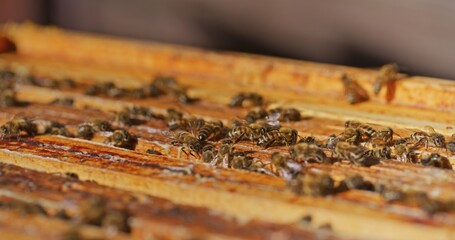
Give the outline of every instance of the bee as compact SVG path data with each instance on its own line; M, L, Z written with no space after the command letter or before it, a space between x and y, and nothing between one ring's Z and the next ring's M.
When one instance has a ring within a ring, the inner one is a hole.
M105 94L109 97L116 98L120 98L125 96L127 92L127 90L125 89L114 86L114 87L109 88Z
M127 109L117 112L115 112L112 118L113 122L121 126L128 126L133 124L133 119L131 118L131 114L129 110Z
M157 76L154 80L149 90L151 90L157 93L165 93L169 95L171 95L178 99L181 103L185 103L184 104L193 102L195 100L188 96L186 92L182 87L178 85L177 81L173 77L161 76Z
M177 98L179 102L186 104L191 103L195 101L196 100L188 96L188 94L183 90L175 90L177 91L173 91L172 94L175 98Z
M87 123L88 125L92 126L95 131L112 131L113 129L111 125L108 121L104 120L96 119Z
M322 150L320 147L315 144L301 143L299 143L292 147L289 151L291 155L292 158L297 161L302 160L303 160L306 165L309 161L313 161L318 163L329 164L331 163L331 161Z
M338 136L338 140L341 141L347 142L350 144L358 145L360 143L361 139L361 133L358 129L350 127L348 128L347 128Z
M171 129L174 128L174 125L178 125L178 123L182 118L183 120L183 113L180 112L172 108L168 108L170 109L167 109L167 114L165 117L166 122L167 124Z
M206 163L208 163L212 165L215 165L217 159L216 158L218 153L214 147L214 146L210 144L206 144L202 149L202 161Z
M77 132L76 136L83 139L90 140L93 138L96 131L93 127L93 126L87 123L82 123L78 125Z
M455 134L452 134L450 139L449 140L447 144L447 148L452 154L455 153Z
M5 89L3 89L0 93L0 106L8 107L17 105L16 93L13 89L9 88Z
M73 137L73 136L69 130L67 128L63 127L52 127L49 133L49 134L54 135L58 135L66 137Z
M54 129L60 128L64 128L64 126L63 125L59 123L54 121L45 120L39 119L41 120L33 120L30 122L34 125L35 133L36 134L47 134L51 133Z
M97 225L101 225L104 216L105 216L107 208L107 199L103 197L99 196L94 196L80 202L80 204L78 204L78 211L77 220L81 223L92 224Z
M415 151L415 147L410 147L405 143L400 143L402 144L398 144L394 145L394 151L396 156L399 161L406 162L411 162L413 163L417 161L417 155L418 155Z
M446 169L452 169L452 167L449 160L445 157L444 157L439 154L435 153L431 153L421 157L420 162L421 164L425 166L429 166Z
M386 86L390 84L398 79L399 70L399 66L397 64L393 63L391 64L387 64L381 67L373 85L373 91L377 96L381 90L384 85L386 85Z
M183 148L181 148L181 152L182 150L188 157L188 153L185 151L185 147L186 148L190 150L189 154L195 157L197 157L191 152L194 152L198 154L202 152L203 144L196 137L191 134L187 132L178 132L171 137L172 141L170 144L183 146Z
M190 131L188 132L194 133L199 132L201 129L205 124L205 120L201 118L189 117L191 118L182 119L181 123L180 121L180 126L179 126L181 130Z
M443 148L447 147L446 146L445 139L444 135L437 133L433 128L429 126L425 126L423 131L418 131L411 134L408 139L414 142L415 142L415 146L419 146L423 143L425 144L425 148L428 148L429 143L430 144L436 147Z
M345 122L345 128L352 128L356 129L361 132L360 133L368 139L370 139L376 134L376 130L367 124L362 123L357 121L349 120Z
M230 160L229 167L237 169L249 169L253 162L253 158L249 156L244 152L233 152L231 162Z
M125 89L125 96L132 98L138 99L142 99L147 97L147 94L145 89L141 88L136 88L132 89Z
M163 118L163 116L158 116L154 115L152 111L149 108L141 106L139 107L134 106L134 107L128 109L131 115L139 117L148 118Z
M66 78L62 79L62 80L58 82L59 88L72 88L76 87L76 85L75 81L69 78Z
M367 150L365 153L366 156L368 157L383 158L387 159L391 159L391 148L386 146L386 147L379 148Z
M350 144L346 142L338 142L336 145L334 152L338 157L343 158L348 160L352 163L356 165L363 166L370 166L378 163L379 158L369 156L367 155L366 154L367 149L361 146L358 146Z
M369 100L369 97L367 93L356 81L344 74L341 79L344 87L345 95L346 100L351 104L354 104L362 102Z
M72 98L67 97L65 98L57 98L50 102L50 104L54 105L69 106L73 106L74 102L74 99Z
M19 139L21 131L22 132L26 132L28 136L32 136L36 135L36 126L29 120L23 117L17 116L15 116L12 120L7 122L0 127L0 135L2 139L7 136L14 135L16 135Z
M277 130L273 129L269 131L265 128L261 128L261 134L258 140L257 145L262 146L265 148L267 148L273 145L280 145L284 144L288 146L296 144L298 136L298 134L297 130L288 128L287 128L282 127Z
M148 97L157 97L164 94L164 92L157 87L154 83L150 83L144 90L144 95Z
M330 195L336 193L335 189L334 182L330 175L323 173L319 173L307 172L302 175L299 175L288 182L288 186L290 187L292 191L298 194L302 194L316 197L319 196L325 196Z
M134 136L133 136L127 131L123 129L119 129L114 131L111 136L107 137L104 141L105 144L112 145L112 146L124 148L129 149L134 149L134 144L135 146L136 140Z
M275 114L279 114L279 120L282 121L290 122L295 121L299 121L301 120L301 116L300 111L294 108L289 108L283 109L279 108L275 108L268 111L268 113L269 117Z
M249 140L254 143L258 138L259 136L259 131L252 127L250 126L240 125L238 126L234 126L228 133L228 137L234 141L236 144L238 141L245 140Z
M374 134L371 139L371 142L376 145L386 145L392 142L394 133L392 128L388 127L382 127L375 133Z
M102 219L101 226L108 229L115 229L115 231L129 232L131 230L130 227L128 223L129 215L127 212L114 209L108 209Z
M239 107L258 106L262 106L263 104L263 97L260 95L256 93L251 93L253 92L249 93L240 93L234 96L229 104L230 107Z
M257 120L264 119L268 116L267 111L263 108L257 108L259 109L252 110L248 112L244 119L249 123L253 123L257 121Z
M271 155L271 160L272 172L281 177L287 180L289 180L294 177L301 172L302 168L301 164L291 159L280 152L273 152Z
M230 167L231 163L232 163L234 148L234 143L230 140L224 140L219 148L217 156L217 164L221 164L221 166L225 168ZM221 161L221 162L218 161L222 160Z
M85 90L84 94L88 95L92 95L107 94L110 89L116 88L115 84L112 82L102 82L104 83L99 83L88 86Z
M210 137L216 137L220 135L224 127L222 122L220 121L216 121L218 122L209 122L200 128L198 136L198 138L200 141L204 141Z
M344 191L357 189L364 190L371 190L375 187L370 183L366 181L365 181L363 177L359 175L352 175L354 176L349 176L342 180L338 186L337 188L337 192L344 192Z

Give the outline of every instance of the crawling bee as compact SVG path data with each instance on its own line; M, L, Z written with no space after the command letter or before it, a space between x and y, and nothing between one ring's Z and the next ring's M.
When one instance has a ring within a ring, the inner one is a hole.
M382 127L376 132L374 134L371 139L371 142L375 145L386 145L392 142L394 133L392 128L388 127Z
M127 92L127 90L125 89L114 86L108 89L107 90L105 94L109 97L116 98L120 98L125 96Z
M447 144L447 148L453 155L455 152L455 134L452 134L450 139L449 140Z
M363 177L359 175L352 175L354 176L349 176L342 180L338 186L337 188L337 192L342 192L350 190L358 189L365 190L371 190L374 188L372 184L366 181L365 181Z
M257 108L259 109L255 109L248 112L244 119L249 123L253 123L257 121L257 120L264 119L268 116L267 111L263 108Z
M402 144L398 144L394 145L394 151L397 158L397 160L404 162L411 162L413 163L417 161L417 157L418 155L416 151L415 153L415 147L413 146L409 146L405 143L400 143Z
M182 103L190 103L194 101L194 99L190 98L187 94L185 90L181 87L173 77L161 76L157 76L154 80L149 90L152 90L149 92L153 92L158 93L158 94L163 93L174 96L176 98Z
M415 143L415 146L419 146L423 143L426 149L430 143L433 146L441 148L445 148L446 147L445 138L442 134L437 133L433 128L429 126L425 126L423 131L418 131L411 134L408 139L409 140Z
M185 151L185 147L186 148L190 150L189 154L195 157L192 152L194 152L198 154L201 153L203 146L202 142L197 139L196 137L191 134L187 132L178 132L171 137L172 141L171 144L176 145L183 146L183 148L181 148L181 152L182 150L188 157L188 153Z
M338 142L336 145L334 152L338 157L346 159L353 163L353 164L363 166L370 166L378 163L379 162L377 158L366 155L366 153L367 149L361 146L352 145L346 142Z
M367 150L365 153L365 156L370 157L380 158L391 159L391 148L386 146L386 147L379 148Z
M297 161L303 161L306 165L309 161L313 161L319 163L326 163L330 164L332 162L331 161L322 150L321 148L314 144L302 143L300 143L290 148L290 153L293 159Z
M31 123L32 124L34 125L35 133L36 134L48 134L52 132L54 130L58 128L63 128L65 127L61 124L57 122L53 121L38 119L40 120L32 120Z
M255 129L254 127L242 125L237 125L239 126L234 126L228 133L228 137L235 142L237 142L243 140L249 140L254 143L258 138L259 136L259 129Z
M133 119L131 118L131 114L129 110L127 109L117 112L115 112L112 118L113 122L121 126L128 126L133 124Z
M200 128L198 136L198 138L200 141L204 141L208 139L210 137L215 138L220 135L224 127L222 122L220 121L216 121L218 122L209 122Z
M253 158L249 156L244 152L233 152L231 162L230 160L229 167L237 169L249 169L253 162Z
M129 108L129 110L130 114L136 117L149 118L162 118L162 116L158 116L154 114L153 113L149 108L141 106L137 107L135 106L131 108Z
M275 129L269 130L268 131L266 127L261 129L261 134L258 140L257 145L262 146L265 148L267 148L273 145L283 145L285 144L287 146L296 144L297 140L298 134L297 130L288 128L286 128L282 127L277 130Z
M92 139L93 138L96 131L95 130L90 124L84 123L82 123L78 125L77 134L75 135L79 138L82 138L88 140Z
M13 89L9 88L5 89L3 89L0 93L0 106L3 106L8 107L17 105L16 93Z
M430 153L432 154L422 156L420 160L420 163L425 166L429 166L446 169L452 169L452 167L449 160L445 157L444 157L439 154L435 153Z
M361 132L360 133L368 139L370 139L376 134L376 130L369 125L357 121L349 120L345 122L345 128L352 128L356 129Z
M0 135L2 139L7 136L14 135L16 135L19 139L21 131L22 132L26 132L28 136L32 136L36 135L36 128L34 124L29 120L23 117L15 116L12 120L7 122L3 125L0 128Z
M373 87L373 92L377 95L381 90L384 85L386 85L386 86L390 84L398 79L399 70L399 66L397 64L393 63L391 64L387 64L381 67L379 71L379 73L375 80Z
M92 126L92 128L96 131L112 131L113 129L111 125L108 121L104 120L96 119L87 123L88 125Z
M116 88L115 84L112 82L102 82L104 83L99 83L91 85L86 88L84 93L87 95L92 95L107 94L110 89Z
M134 149L134 147L136 140L129 132L123 129L119 129L114 131L111 136L107 137L103 143L117 147L119 147L129 149Z
M66 137L73 137L72 133L66 128L64 127L52 127L49 133L49 134L54 135L58 135Z
M280 108L276 108L268 111L269 118L271 115L278 114L279 114L279 120L282 121L290 122L293 121L300 121L301 119L301 115L299 111L297 109L293 108L288 108L284 109Z
M50 102L50 104L54 105L67 106L73 106L74 102L74 99L72 98L66 97L68 98L57 98Z
M356 81L344 74L341 79L344 87L345 95L346 99L350 104L354 104L366 101L370 98L369 97L367 93Z
M341 141L347 142L350 144L358 145L360 142L362 137L361 133L358 129L350 127L348 127L338 136L338 140Z
M273 152L271 155L271 162L272 172L281 177L287 180L291 179L301 172L303 166L299 163L286 156L280 152Z
M172 125L168 127L172 130L184 130L190 132L194 134L200 131L205 124L205 120L201 118L191 117L189 118L183 118L173 123L175 124Z
M72 88L76 87L76 85L75 81L69 78L66 78L62 79L62 80L58 82L58 87L61 88Z
M221 164L221 166L226 168L229 167L230 167L233 157L234 149L234 143L230 140L224 140L219 148L217 156L217 165Z
M229 104L230 107L242 107L255 106L259 106L263 105L263 97L260 95L256 93L251 93L240 93L233 97L230 103Z
M325 196L337 193L335 190L334 181L329 174L322 173L322 174L310 172L307 172L302 175L297 176L289 181L288 184L292 191L298 194L301 194L313 196Z
M214 146L210 144L208 144L202 148L202 160L203 162L211 164L211 165L215 165L217 160L217 155L218 153Z

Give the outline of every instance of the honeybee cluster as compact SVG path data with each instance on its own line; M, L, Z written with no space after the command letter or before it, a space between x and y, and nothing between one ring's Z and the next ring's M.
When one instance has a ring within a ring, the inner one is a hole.
M328 173L311 171L311 164L331 164L344 161L359 166L372 166L385 159L448 169L452 168L448 159L440 152L430 153L425 150L431 148L443 150L450 154L455 154L455 134L448 138L428 126L405 137L398 136L391 127L377 126L353 120L346 121L344 130L325 139L320 139L310 136L301 137L296 129L281 125L290 122L303 121L299 110L292 108L266 108L264 98L256 93L238 93L230 102L228 106L250 108L242 120L234 120L227 126L221 121L208 121L202 118L188 116L174 109L168 109L164 116L153 114L149 108L141 107L133 107L114 113L112 121L94 120L80 123L74 131L70 131L63 125L57 122L44 120L33 120L18 116L0 127L1 138L12 136L20 137L22 133L29 135L53 134L90 140L99 132L109 133L103 143L110 145L129 149L133 149L138 140L124 128L153 119L164 120L172 134L170 138L171 145L179 146L179 158L182 151L187 157L192 156L209 165L247 170L280 177L286 180L291 190L298 194L314 196L325 196L355 189L377 192L387 201L418 205L427 212L452 211L451 204L432 200L423 192L405 192L366 181L359 175L346 177L340 181L335 181ZM170 94L184 104L192 102L182 87L178 85L174 78L166 77L158 77L145 88L135 89L122 89L111 83L94 84L86 88L85 94L118 98L123 97L144 98ZM348 102L355 103L369 98L357 82L348 76L342 76ZM271 153L270 158L263 162L255 158L253 147L249 151L241 150L246 146L236 146L241 141L248 142L263 149L274 147L287 147L287 152L279 151ZM8 81L2 81L0 87L0 103L5 106L11 106L16 104L13 84ZM393 66L384 66L375 86L375 92L379 92L383 86L397 79L397 69ZM64 81L51 81L47 79L27 78L34 85L63 88L76 86L74 82L68 79ZM69 106L73 106L73 98L55 99L51 104ZM1 73L2 79L19 79L12 73L6 71ZM163 153L149 148L146 153L158 155Z

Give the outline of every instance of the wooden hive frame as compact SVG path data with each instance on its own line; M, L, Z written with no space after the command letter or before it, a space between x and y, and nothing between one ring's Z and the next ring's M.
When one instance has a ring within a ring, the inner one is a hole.
M17 85L17 96L20 101L31 102L26 106L2 108L1 124L21 111L27 116L54 119L59 116L59 121L72 128L90 118L109 119L111 112L132 106L145 106L157 113L164 113L168 107L177 108L192 116L222 120L226 123L233 119L243 117L248 109L227 108L227 104L233 95L241 91L253 91L264 95L269 106L296 107L306 119L289 125L298 130L301 136L311 135L323 138L342 131L344 120L353 119L373 124L392 126L398 134L405 136L429 124L447 137L454 133L455 113L455 83L447 80L405 76L376 97L370 88L378 71L234 53L219 53L184 47L109 38L65 31L59 29L28 24L8 24L3 27L2 34L15 44L16 52L0 54L0 66L39 76L59 79L69 77L82 84L111 81L124 88L139 87L151 81L153 75L174 75L182 85L187 87L189 95L202 100L193 104L183 105L168 97L153 99L116 99L83 95L83 89L60 90L26 85ZM99 184L135 194L164 198L197 209L192 211L216 211L235 218L223 223L236 234L217 232L200 216L201 225L182 224L177 217L168 219L176 224L161 225L166 229L181 229L168 238L183 238L179 231L185 236L262 238L261 232L280 229L290 236L317 237L320 231L314 227L330 222L334 232L324 236L329 238L454 239L455 214L449 213L427 214L418 208L387 203L375 193L354 190L324 198L297 195L288 190L284 179L241 170L210 167L191 157L178 158L177 147L171 146L163 121L151 120L144 125L132 126L128 130L140 138L134 151L102 145L104 137L98 133L92 141L45 135L28 138L19 141L4 139L0 141L0 160L4 163L48 173L76 172L82 184L84 180L92 180ZM309 164L310 169L329 172L336 181L352 174L359 174L369 181L427 192L434 198L447 201L454 199L455 177L453 171L384 160L379 164L368 168L342 163L331 165ZM352 105L345 102L340 76L346 73L352 75L369 94L370 101ZM147 234L163 237L158 231L148 230L147 224L158 223L157 216L139 213L131 237L142 238ZM243 142L238 144L237 149L254 149L256 158L267 162L272 151L286 151L286 147L274 147L264 150ZM73 97L74 107L51 106L47 104L57 97ZM312 214L314 225L302 230L294 225L306 214ZM239 220L246 222L257 221L244 226L256 229L257 233L240 233ZM165 157L145 154L150 147L169 153ZM5 184L0 195L19 191ZM45 196L38 194L35 201L46 201ZM454 164L455 158L449 155L449 160ZM444 154L439 149L429 149Z

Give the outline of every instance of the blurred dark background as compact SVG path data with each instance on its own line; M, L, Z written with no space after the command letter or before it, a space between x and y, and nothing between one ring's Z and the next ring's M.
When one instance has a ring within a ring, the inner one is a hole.
M131 1L111 0L67 0L63 1L51 0L0 0L0 22L29 20L42 24L50 24L65 28L155 41L188 45L220 50L240 51L321 62L363 67L377 67L388 62L398 62L406 73L455 79L455 30L455 1L443 0L340 0L336 1L320 0L266 0L256 1L234 0L142 0Z

